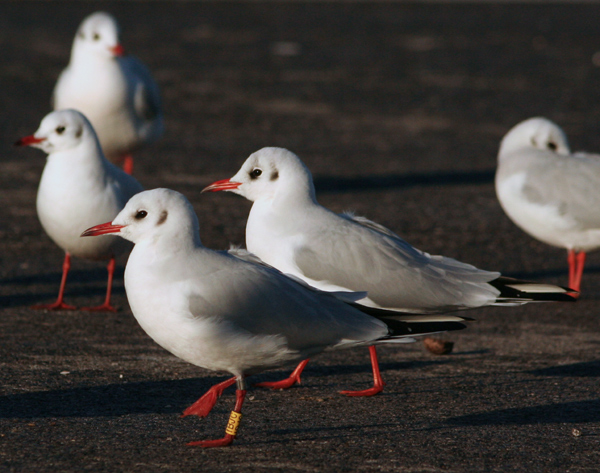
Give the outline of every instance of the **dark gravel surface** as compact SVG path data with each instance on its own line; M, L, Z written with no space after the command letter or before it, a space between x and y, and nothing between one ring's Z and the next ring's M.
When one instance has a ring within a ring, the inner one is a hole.
M386 390L375 398L353 399L338 395L338 390L367 388L371 377L366 349L323 355L308 366L301 386L282 392L251 390L239 437L231 448L210 450L186 447L188 441L222 436L234 392L226 393L208 419L179 418L179 413L224 376L186 365L157 346L139 328L129 311L122 283L123 259L115 286L117 314L43 313L27 308L34 303L53 300L57 292L63 254L43 232L35 214L35 193L45 158L39 150L11 148L16 139L33 132L49 109L49 98L58 73L66 65L74 31L84 15L102 8L114 13L123 25L125 46L148 65L162 88L167 129L162 141L138 154L136 175L147 188L167 186L187 194L199 214L203 242L214 249L242 243L249 204L234 195L199 195L204 184L232 176L250 153L266 145L286 146L300 155L314 173L320 202L336 211L350 209L388 226L419 248L515 276L558 283L566 283L566 252L536 242L512 225L497 203L492 183L498 142L507 130L523 118L544 115L564 126L574 148L600 152L600 5L402 4L319 3L0 2L0 202L0 357L3 381L0 394L0 472L350 471L492 471L565 472L600 471L600 334L597 309L600 292L600 255L589 255L580 302L471 311L477 322L449 337L457 343L453 354L436 358L418 344L380 350ZM105 281L104 264L74 260L67 302L87 306L102 299ZM264 373L258 379L275 380L288 371Z

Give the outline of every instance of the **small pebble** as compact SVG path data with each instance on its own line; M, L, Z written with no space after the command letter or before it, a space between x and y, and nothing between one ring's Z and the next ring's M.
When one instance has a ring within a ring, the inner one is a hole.
M444 340L430 337L426 337L423 341L424 345L429 352L436 355L443 355L450 354L453 348L454 342Z

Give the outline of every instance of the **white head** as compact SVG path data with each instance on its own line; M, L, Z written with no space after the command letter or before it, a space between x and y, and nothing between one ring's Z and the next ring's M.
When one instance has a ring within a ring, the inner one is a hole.
M93 236L112 233L120 236L136 244L146 240L155 243L163 243L173 249L191 245L200 247L199 226L198 219L190 202L181 194L169 189L160 188L142 192L133 196L113 221L95 226L85 231L81 236ZM180 245L174 243L179 240Z
M564 155L570 154L567 137L561 128L553 122L547 119L539 117L535 117L524 121L518 124L514 127L506 134L501 143L499 153L499 158L520 149L536 149Z
M118 24L113 16L105 12L96 12L85 18L79 27L73 43L72 56L80 55L108 58L112 58L118 56L122 56L124 52L119 39L120 33Z
M250 155L241 168L231 179L216 182L202 191L212 191L227 190L241 195L251 201L262 199L286 198L291 197L296 200L309 199L316 202L314 187L311 173L301 160L293 153L284 148L266 147Z
M23 138L14 144L21 146L27 145L41 149L49 154L56 152L61 152L76 148L83 143L90 145L94 142L100 151L100 146L97 138L92 126L85 116L76 110L67 109L52 112L43 118L37 131L32 135Z

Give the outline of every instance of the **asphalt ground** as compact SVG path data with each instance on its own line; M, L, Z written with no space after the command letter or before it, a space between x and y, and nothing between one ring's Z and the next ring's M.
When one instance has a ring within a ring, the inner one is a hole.
M244 243L244 226L250 204L235 195L199 194L204 185L233 175L249 154L264 146L285 146L300 155L314 174L320 203L336 211L353 210L391 228L417 247L517 277L566 284L566 252L537 243L507 220L495 198L493 177L499 140L518 121L541 114L563 126L574 150L600 151L600 4L491 4L135 2L0 2L0 366L0 472L358 471L490 471L567 472L600 471L600 333L597 310L600 293L600 254L589 255L580 301L575 304L546 304L474 310L468 329L446 336L457 343L451 356L432 356L419 344L379 350L386 390L373 398L346 398L338 390L367 388L371 378L367 349L325 354L308 365L301 385L280 393L257 389L250 391L239 436L230 448L205 450L185 446L188 441L220 437L234 401L233 391L226 392L208 418L179 418L180 413L223 376L183 363L153 343L139 328L128 308L121 275L126 260L120 261L114 300L120 310L114 314L33 311L28 306L56 298L63 254L44 233L35 214L35 195L45 158L39 150L12 148L14 140L34 132L46 112L56 78L67 62L74 31L84 16L101 8L113 13L122 24L124 45L148 65L162 89L167 130L161 142L137 154L135 174L146 188L169 187L184 192L199 214L203 244L217 250ZM66 300L79 306L101 302L105 286L105 264L74 260ZM259 380L276 380L290 372L285 368L255 377Z

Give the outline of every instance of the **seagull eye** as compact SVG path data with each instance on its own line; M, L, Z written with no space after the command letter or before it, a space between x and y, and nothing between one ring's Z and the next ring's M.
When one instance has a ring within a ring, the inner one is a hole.
M56 133L60 135L61 133L62 135L65 130L65 127L63 126L58 126L55 131L56 131Z
M147 216L147 211L143 210L139 210L135 216L135 219L141 220Z
M257 168L250 172L250 177L251 179L255 179L259 177L262 173L262 170Z
M558 147L556 143L552 142L549 142L547 145L548 148L554 151L556 151Z
M100 39L100 34L96 33L94 33L93 36L93 40L95 41L99 41Z

